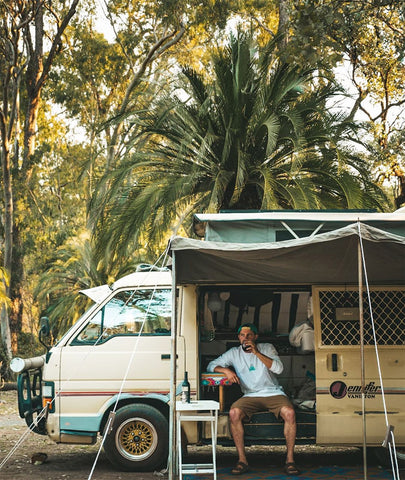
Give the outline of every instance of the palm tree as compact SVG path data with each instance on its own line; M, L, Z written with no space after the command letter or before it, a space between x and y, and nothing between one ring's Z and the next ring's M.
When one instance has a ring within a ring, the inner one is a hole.
M40 277L34 293L44 314L49 317L52 327L52 331L54 338L67 330L92 303L86 296L78 294L82 290L110 283L126 274L132 273L136 269L136 265L143 262L145 258L119 258L111 256L99 257L99 250L96 246L93 239L88 239L89 235L86 232L70 239L56 251L54 257L49 261L49 266Z
M180 225L189 225L192 212L214 212L226 209L297 209L384 207L385 197L370 180L366 163L352 152L352 126L337 115L328 114L326 106L337 90L326 78L315 78L315 72L282 62L276 55L274 40L261 49L256 45L251 36L239 31L236 36L231 36L229 44L213 53L207 74L203 76L188 68L182 70L176 89L156 99L154 103L135 113L132 120L139 128L120 164L105 180L110 182L109 194L104 198L102 219L106 242L112 245L125 247L139 240L140 232L150 242Z

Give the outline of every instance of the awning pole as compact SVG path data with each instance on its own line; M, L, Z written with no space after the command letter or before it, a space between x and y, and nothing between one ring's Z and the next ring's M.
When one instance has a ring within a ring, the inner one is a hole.
M169 444L168 467L168 480L174 480L177 470L177 461L178 457L176 431L176 412L175 408L176 402L176 387L177 383L176 374L177 338L177 306L176 281L175 252L172 250L172 307L171 330L171 352L170 363L171 367L170 372L170 377L171 381L170 386L170 400L169 405L170 409L169 422Z
M364 479L367 480L367 461L366 438L366 423L365 400L365 370L364 347L364 328L363 305L363 291L362 260L360 237L359 236L358 245L358 285L359 307L360 338L361 366L361 389L362 409L363 431L363 461Z

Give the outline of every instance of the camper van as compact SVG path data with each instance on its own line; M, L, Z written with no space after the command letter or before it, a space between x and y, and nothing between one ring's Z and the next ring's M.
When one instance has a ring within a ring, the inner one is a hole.
M191 398L219 401L217 444L233 445L228 423L229 405L242 394L238 385L228 385L222 374L206 372L208 363L231 347L238 345L237 328L245 322L254 323L259 331L259 341L274 344L284 365L279 382L296 407L298 444L365 446L383 460L394 446L399 462L405 461L405 257L405 212L381 213L362 211L329 212L277 211L273 212L235 212L195 215L195 230L202 238L173 238L169 244L170 268L144 268L112 284L83 291L94 303L44 356L28 359L13 359L12 366L18 373L19 413L36 433L47 435L56 443L93 444L101 434L106 456L117 469L148 472L166 466L169 453L168 440L173 424L174 403L186 371L191 385ZM257 413L245 426L246 445L267 445L284 444L283 425L270 413ZM211 430L187 421L182 437L184 444L211 443ZM47 332L47 321L43 319L41 332L43 342Z

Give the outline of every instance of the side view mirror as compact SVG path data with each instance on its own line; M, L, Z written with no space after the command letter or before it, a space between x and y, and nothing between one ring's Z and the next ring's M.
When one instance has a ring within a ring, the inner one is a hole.
M41 317L40 321L39 338L40 343L46 348L47 352L49 351L50 347L50 346L46 344L43 340L43 337L48 337L50 334L50 325L48 317Z
M49 318L47 317L41 317L40 322L40 328L39 332L41 336L49 336L50 332L50 327Z

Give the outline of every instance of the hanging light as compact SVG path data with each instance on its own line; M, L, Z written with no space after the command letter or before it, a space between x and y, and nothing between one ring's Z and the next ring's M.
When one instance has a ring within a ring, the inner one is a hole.
M230 292L226 291L222 291L224 292L220 292L219 296L220 298L223 302L227 301L230 297Z
M208 295L208 299L207 304L208 308L213 312L217 312L221 310L222 306L222 302L219 296L218 292L214 291L215 292L210 292Z

